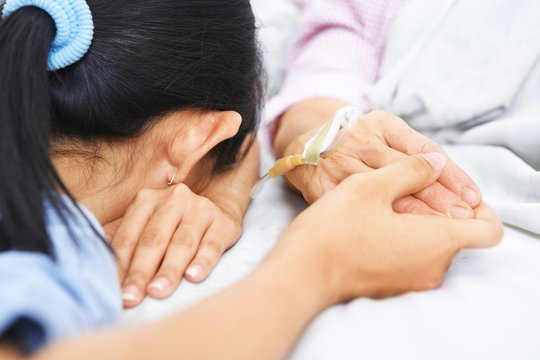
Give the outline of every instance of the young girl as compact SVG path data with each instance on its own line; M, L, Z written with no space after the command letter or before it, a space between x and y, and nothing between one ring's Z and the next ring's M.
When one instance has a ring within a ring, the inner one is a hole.
M248 1L181 0L7 0L0 29L0 219L0 357L15 358L38 351L47 343L55 343L35 356L46 359L243 358L282 358L305 325L325 307L360 296L387 296L406 291L433 288L439 284L450 261L460 248L491 246L501 239L501 224L485 204L475 210L476 219L459 221L440 217L395 214L392 209L393 201L433 184L444 169L446 158L437 153L408 158L376 172L350 177L293 222L270 255L255 272L226 291L182 313L144 328L112 330L72 339L81 332L114 323L121 310L121 290L115 274L113 252L108 248L102 226L107 223L122 281L124 305L137 305L147 292L158 298L171 293L184 273L194 281L202 280L226 248L232 245L248 201L249 189L256 176L256 148L249 145L256 125L261 96L260 73L253 16ZM397 185L394 180L398 173L402 181Z
M41 207L43 199L59 211L66 199L53 196L58 191L70 194L89 209L107 229L116 253L120 279L123 283L125 306L137 305L148 292L159 299L171 294L188 268L187 277L194 282L206 277L223 252L238 239L243 215L249 201L249 190L257 175L256 161L242 172L228 171L244 156L257 125L262 94L260 62L255 41L253 18L249 7L223 2L219 5L186 1L176 2L90 1L93 18L75 5L47 1L30 3L47 8L27 7L15 12L18 2L7 2L4 8L5 21L2 25L1 124L2 148L1 181L4 190L0 198L4 220L0 226L3 250L15 247L21 250L52 254ZM179 127L161 138L152 138L157 144L141 143L134 140L164 117ZM164 191L168 203L152 204L161 195L141 193L127 222L120 223L128 205L142 188ZM169 233L149 218L152 213L160 214L160 207L177 221ZM181 183L212 198L212 203L183 187L180 193L175 185ZM124 180L135 174L139 183L129 188ZM163 258L170 242L170 257ZM193 213L205 214L193 219Z

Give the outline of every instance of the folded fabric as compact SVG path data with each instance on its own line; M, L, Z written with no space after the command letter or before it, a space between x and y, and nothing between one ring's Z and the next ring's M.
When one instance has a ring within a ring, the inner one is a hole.
M468 128L499 117L508 111L522 86L540 57L540 35L538 31L538 15L540 11L540 3L526 0L412 0L407 2L396 21L389 38L381 72L381 77L369 96L375 106L396 109L418 129L436 129L457 126Z

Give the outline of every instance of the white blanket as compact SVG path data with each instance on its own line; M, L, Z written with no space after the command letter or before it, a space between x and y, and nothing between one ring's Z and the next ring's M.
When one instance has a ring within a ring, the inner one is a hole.
M493 249L463 251L456 257L441 288L430 292L413 293L386 300L361 299L329 309L316 319L301 338L290 357L295 360L372 359L399 359L431 360L436 359L514 359L527 360L540 359L540 238L536 235L506 225L504 241ZM303 201L286 190L280 179L267 183L251 205L246 217L243 236L235 247L226 253L207 281L197 285L185 281L170 299L163 301L147 300L139 307L124 314L125 323L137 323L154 320L184 308L224 288L254 269L272 247L285 227L305 205ZM538 212L538 176L532 168L506 147L481 144L474 144L445 146L450 155L472 175L483 191L485 196L507 222L520 225L533 224ZM291 9L286 0L253 0L258 13L264 16L266 48L276 52L282 38L294 38L292 33L280 34L276 26ZM284 57L268 60L273 68L272 74L282 74ZM523 141L538 145L537 133L520 131ZM494 129L503 143L505 134L513 140L511 125L501 132ZM261 169L268 169L272 162L271 156L265 151ZM294 29L294 17L288 17L290 23L282 29ZM522 124L535 119L524 114Z

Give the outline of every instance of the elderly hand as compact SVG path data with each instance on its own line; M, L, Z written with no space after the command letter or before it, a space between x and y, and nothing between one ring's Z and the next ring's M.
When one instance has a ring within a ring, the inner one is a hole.
M318 199L352 174L361 173L377 169L410 155L431 152L445 152L434 142L410 128L403 120L387 112L375 111L364 116L332 150L325 154L317 166L301 166L285 175L290 184L301 192L306 200L311 203ZM481 204L481 193L470 177L447 157L447 165L438 182L420 191L412 196L406 196L394 202L394 209L399 212L429 214L444 214L453 218L462 219L474 217L473 208ZM331 118L333 113L344 104L335 101L319 99L314 107L311 100L294 108L282 118L278 138L294 126L293 133L305 132L283 145L285 155L303 153L304 144L317 132L319 127L297 125L301 122L307 123L323 113L326 122ZM394 181L401 181L401 176L397 173ZM324 107L325 101L329 101L329 106ZM324 110L329 108L333 111ZM279 143L280 139L275 140Z

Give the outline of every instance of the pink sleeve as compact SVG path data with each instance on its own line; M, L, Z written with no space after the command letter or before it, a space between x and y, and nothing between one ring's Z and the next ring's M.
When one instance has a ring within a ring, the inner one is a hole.
M366 87L377 79L379 69L388 33L403 0L318 0L302 1L296 0L301 6L300 30L298 39L290 55L286 79L279 94L270 100L265 110L265 123L270 136L273 137L276 119L290 107L304 100L315 97L331 97L359 107L367 111L368 107L363 97Z

